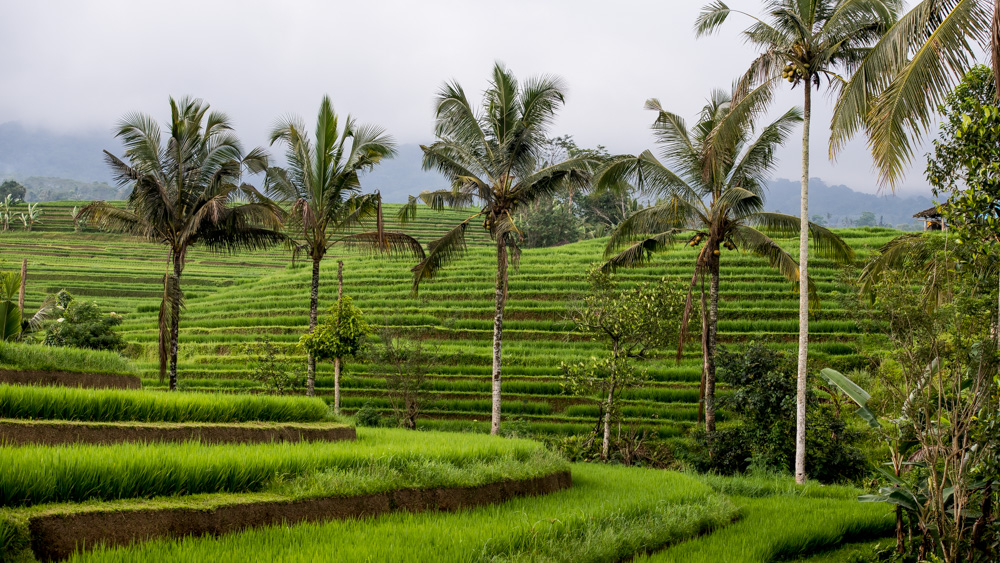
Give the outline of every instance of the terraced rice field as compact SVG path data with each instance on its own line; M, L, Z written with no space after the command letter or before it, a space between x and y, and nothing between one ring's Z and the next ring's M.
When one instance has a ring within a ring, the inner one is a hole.
M470 227L468 256L421 286L418 296L411 293L410 260L394 260L335 249L322 266L321 308L330 306L336 298L336 259L345 261L345 290L374 324L389 325L424 341L446 359L442 366L435 368L421 423L430 428L480 427L489 416L489 379L491 354L494 253L483 231ZM179 371L182 388L220 392L253 389L240 346L264 334L296 355L295 344L307 325L309 269L302 264L292 267L290 253L281 248L253 254L219 255L198 250L191 253L182 281L187 300L181 323ZM531 429L562 434L592 429L597 413L593 398L562 395L560 362L579 361L600 353L600 345L575 334L567 318L569 303L587 289L583 273L601 258L605 240L598 239L549 249L524 250L519 271L512 273L504 336L504 414ZM28 304L37 305L46 294L65 289L80 297L96 300L104 310L126 314L122 329L147 387L157 387L155 353L157 313L167 259L162 247L97 232L73 233L69 213L72 203L47 204L44 224L31 233L18 231L0 234L0 268L15 269L23 256L29 259ZM797 337L797 294L763 259L729 252L722 254L720 338L723 345L763 338L792 351ZM646 364L651 382L627 393L624 411L630 419L665 438L680 435L695 422L700 361L697 341L692 339L679 366L669 350ZM856 327L835 297L848 289L839 281L840 270L828 261L813 259L811 269L823 303L811 322L811 360L816 367L832 364L843 367L858 360L855 349ZM387 411L383 380L373 376L373 366L348 361L343 381L344 405L349 412L365 404ZM690 279L695 249L679 246L644 268L620 273L625 283L666 279L684 289ZM426 244L465 216L460 211L421 211L417 221L404 229ZM899 233L888 229L852 229L839 231L861 258ZM332 401L332 365L320 365L317 392ZM781 242L795 254L797 240Z

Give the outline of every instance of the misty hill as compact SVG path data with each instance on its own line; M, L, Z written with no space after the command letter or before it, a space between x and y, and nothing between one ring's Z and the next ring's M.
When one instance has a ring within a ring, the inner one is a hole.
M811 217L821 216L830 227L849 227L866 211L874 213L876 223L887 226L912 229L918 226L912 215L933 206L933 201L929 196L917 195L878 195L855 191L844 185L828 185L820 179L813 177L810 181L809 205ZM791 180L781 179L770 182L765 204L765 210L780 212L798 216L800 207L800 182Z
M28 199L33 201L62 200L114 199L123 195L110 185L111 175L102 158L102 149L108 149L120 154L121 146L110 133L95 132L75 134L58 134L42 130L29 129L16 122L0 123L0 181L12 177L28 187ZM881 196L855 191L844 185L828 185L820 179L813 179L810 192L810 216L821 216L829 226L848 226L866 211L874 213L876 222L895 227L916 225L911 215L933 205L929 196ZM401 203L423 190L447 188L447 179L435 172L422 170L422 152L418 144L402 144L397 157L383 162L373 171L362 176L364 191L379 190L386 202ZM799 207L799 182L781 179L770 182L765 209L797 215ZM279 150L273 157L278 165L283 163Z
M15 122L0 123L0 178L16 178L24 184L23 178L32 177L65 178L85 182L112 182L112 176L103 159L103 149L119 151L121 146L110 133L57 134L43 130L30 130Z

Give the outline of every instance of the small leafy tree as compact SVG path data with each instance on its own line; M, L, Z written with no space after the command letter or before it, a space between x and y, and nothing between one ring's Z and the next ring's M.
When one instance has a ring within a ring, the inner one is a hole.
M98 350L122 351L127 345L115 329L124 319L116 313L103 314L95 302L74 300L66 291L58 293L54 310L61 316L48 327L43 344L53 346L84 348Z
M266 393L279 395L294 392L302 385L303 377L296 364L283 355L281 349L271 341L269 337L265 336L245 345L244 350L250 370L250 378L263 386Z
M300 344L306 351L318 360L328 359L335 362L335 390L334 407L335 413L340 414L340 363L345 358L358 355L362 349L365 337L371 333L371 328L365 321L360 310L353 305L352 299L345 295L337 304L330 308L328 317L311 332L301 336Z
M609 454L612 418L617 415L617 399L622 390L636 385L645 379L645 374L634 366L635 360L644 358L655 349L666 345L676 339L684 304L683 296L664 281L654 285L647 284L624 290L620 289L612 277L596 268L589 273L591 292L573 309L572 316L576 329L607 345L608 356L570 365L562 365L570 390L579 393L598 393L601 397L603 431L601 458L606 460Z
M398 332L383 327L379 332L379 344L372 347L369 353L373 373L384 378L391 407L400 427L415 429L422 402L427 398L426 387L428 369L437 363L437 353L426 351L420 340L406 342Z

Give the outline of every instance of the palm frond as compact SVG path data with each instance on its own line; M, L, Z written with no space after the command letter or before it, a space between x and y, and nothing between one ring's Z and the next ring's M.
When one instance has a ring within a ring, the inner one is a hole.
M750 253L767 259L771 267L777 270L789 281L793 283L793 291L797 291L800 280L800 272L798 264L791 255L765 234L749 226L741 225L732 230L731 238L734 244L740 251ZM820 299L814 281L810 277L808 280L810 309L817 310L820 305Z
M413 237L404 233L387 231L380 233L376 231L358 233L345 236L339 242L351 247L372 253L376 253L388 255L396 255L411 256L423 261L426 256L423 248L419 241Z
M411 270L414 276L412 291L416 296L421 281L433 278L440 269L464 254L466 249L465 238L465 232L472 220L481 214L476 214L463 221L443 236L429 244L425 257L415 266Z
M906 166L912 158L920 140L930 127L938 106L976 58L976 42L983 44L988 40L988 29L990 18L980 0L956 0L949 2L924 0L915 10L925 10L919 18L915 17L905 35L911 44L916 40L924 40L922 44L875 100L865 120L869 133L871 148L880 181L891 188L903 178ZM930 35L924 35L927 26L934 27ZM944 7L946 13L936 13Z
M636 240L660 233L678 233L687 229L687 225L693 213L691 206L685 201L677 199L669 202L639 210L628 217L613 232L606 246L604 254L606 258L616 253L621 248Z
M623 250L608 257L608 253L605 254L606 260L601 267L602 271L613 272L620 268L633 268L648 263L655 254L674 245L676 237L684 231L678 229L660 233L633 243Z
M851 263L854 258L854 251L846 242L830 230L809 221L808 226L815 250L819 256L833 260L839 263ZM765 212L757 214L752 222L762 231L775 235L786 237L798 236L800 229L800 218L785 214Z

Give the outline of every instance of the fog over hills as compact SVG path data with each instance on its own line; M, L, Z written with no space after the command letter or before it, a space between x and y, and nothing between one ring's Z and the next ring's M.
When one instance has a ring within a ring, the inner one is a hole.
M122 146L108 133L53 134L44 130L31 130L16 122L0 123L0 180L13 177L28 187L29 199L33 200L113 197L112 176L102 157L104 148L120 154ZM810 194L810 216L822 216L830 226L847 226L865 211L874 213L876 222L890 226L914 225L912 214L934 205L929 194L876 195L853 190L845 185L828 185L818 178L812 178ZM402 144L396 158L385 161L361 178L366 191L379 190L387 202L405 202L408 196L424 190L448 187L448 181L437 172L422 170L422 152L418 144ZM797 215L799 207L799 184L797 180L779 179L771 182L766 201L766 209ZM280 151L275 151L274 158L279 165L283 159Z

